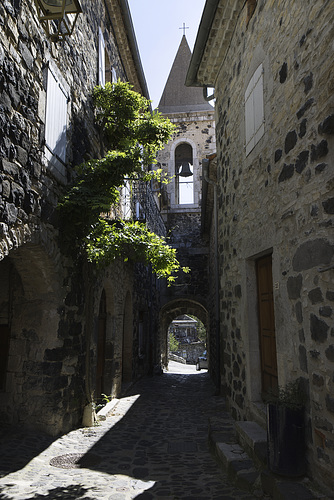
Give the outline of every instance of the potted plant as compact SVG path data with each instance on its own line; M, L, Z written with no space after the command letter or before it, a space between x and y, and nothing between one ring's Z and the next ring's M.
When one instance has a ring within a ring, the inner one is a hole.
M284 387L279 387L276 393L270 394L267 399L267 433L268 467L273 472L285 476L296 477L304 475L306 471L305 442L305 403L306 399L304 393L301 389L299 380L289 383Z

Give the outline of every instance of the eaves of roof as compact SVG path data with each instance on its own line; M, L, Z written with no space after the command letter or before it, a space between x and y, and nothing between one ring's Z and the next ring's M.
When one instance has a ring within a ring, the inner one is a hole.
M225 58L240 14L245 4L246 0L207 0L204 9L200 24L185 83L188 86L215 87L216 79L218 75L220 67Z
M140 93L148 99L150 99L147 85L140 57L129 7L128 0L106 0L106 4L112 21L113 27L121 57L128 80L133 86L135 91Z

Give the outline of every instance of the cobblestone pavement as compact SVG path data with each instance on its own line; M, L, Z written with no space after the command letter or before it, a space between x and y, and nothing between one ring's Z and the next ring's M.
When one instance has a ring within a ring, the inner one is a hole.
M223 409L223 399L214 395L214 388L206 371L196 372L183 367L183 372L176 373L175 367L163 375L144 379L135 385L126 396L120 399L106 420L94 427L77 429L56 439L40 434L29 434L22 431L1 433L0 446L0 500L56 499L101 500L155 499L166 500L204 500L251 499L255 497L231 486L208 449L208 417L215 414Z

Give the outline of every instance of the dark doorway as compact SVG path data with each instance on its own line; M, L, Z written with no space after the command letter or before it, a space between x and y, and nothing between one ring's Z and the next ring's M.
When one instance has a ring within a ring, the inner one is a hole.
M0 325L0 390L5 390L5 385L7 368L9 348L9 343L10 331L8 325Z
M125 384L132 382L132 372L133 350L133 322L132 305L132 301L129 293L127 293L125 303L123 325L123 335L122 370L122 383Z
M104 380L105 358L106 331L106 295L103 289L101 296L99 308L98 325L97 350L97 364L96 387L96 397L98 401L104 392Z
M258 298L260 341L261 362L262 380L262 392L266 393L269 391L276 391L278 386L277 363L275 328L273 293L272 270L272 259L270 255L258 260L256 264L257 276Z

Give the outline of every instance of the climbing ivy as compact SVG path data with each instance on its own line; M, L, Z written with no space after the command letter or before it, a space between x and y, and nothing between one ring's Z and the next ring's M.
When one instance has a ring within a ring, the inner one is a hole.
M156 154L169 139L175 127L158 112L151 112L150 101L133 90L130 84L119 81L115 83L106 83L105 87L97 86L93 93L97 122L101 128L107 152L104 157L87 161L77 167L75 180L63 197L59 204L64 232L72 248L85 252L89 261L94 262L99 266L106 266L118 257L151 263L153 271L160 277L167 277L170 283L175 280L174 275L180 268L175 249L171 248L163 237L158 236L147 229L146 224L128 221L111 221L102 214L110 213L110 207L119 204L120 189L126 180L141 180L148 181L153 177L161 179L161 171L146 172L143 166L154 163ZM187 272L187 268L182 269Z

